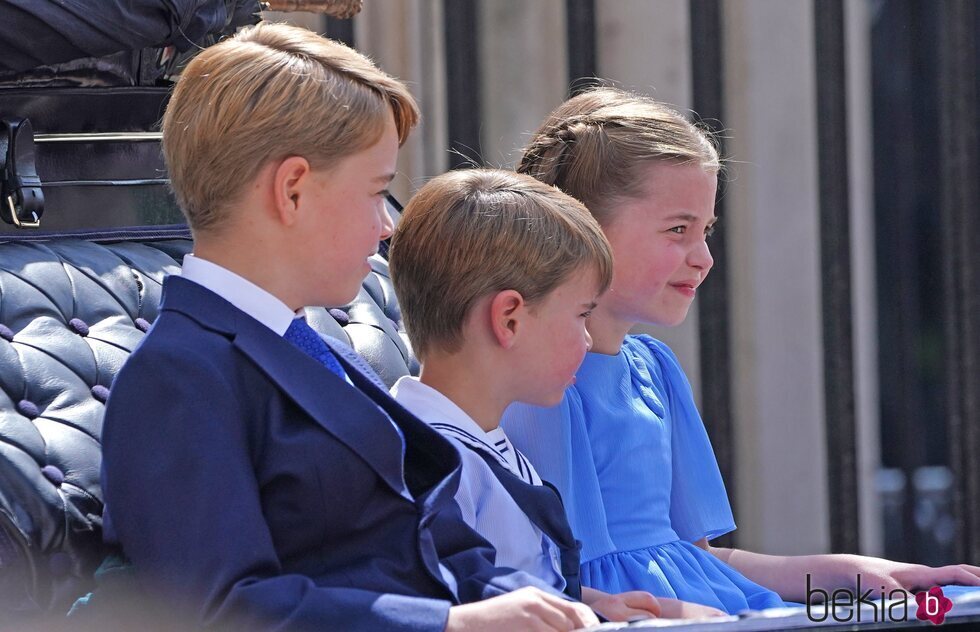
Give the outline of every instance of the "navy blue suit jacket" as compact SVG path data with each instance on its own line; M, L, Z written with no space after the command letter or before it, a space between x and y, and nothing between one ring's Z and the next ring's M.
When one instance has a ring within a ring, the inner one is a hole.
M265 629L443 629L450 604L480 600L527 585L549 588L525 573L493 567L494 549L463 522L453 499L460 476L460 456L449 442L395 403L357 354L334 345L354 387L206 288L176 276L166 279L160 317L115 379L106 411L103 440L107 540L120 545L133 564L141 589L186 613L195 626L247 621ZM439 570L440 561L458 578L457 595L445 584ZM406 453L390 420L389 415L405 435Z

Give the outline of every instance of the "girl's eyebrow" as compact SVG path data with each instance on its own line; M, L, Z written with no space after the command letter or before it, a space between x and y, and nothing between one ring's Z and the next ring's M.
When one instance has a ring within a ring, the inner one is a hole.
M668 221L666 222L675 221L695 222L699 219L695 215L691 214L679 214L664 218L663 221ZM712 216L707 223L709 227L710 226L716 223L720 219L716 216Z

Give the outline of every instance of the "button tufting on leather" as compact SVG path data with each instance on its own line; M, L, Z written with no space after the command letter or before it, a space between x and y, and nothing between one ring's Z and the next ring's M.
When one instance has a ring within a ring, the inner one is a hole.
M42 474L52 483L57 487L61 486L65 479L64 473L58 468L52 465L47 465L41 468Z
M20 400L17 404L17 410L24 416L30 419L36 419L40 414L39 409L35 403L27 400Z
M193 245L189 238L146 242L136 238L106 245L59 237L39 244L0 243L0 301L5 325L0 325L0 337L10 343L15 336L31 346L22 353L0 341L0 378L11 399L0 393L0 417L14 415L0 424L0 445L20 456L0 461L0 555L4 555L4 532L24 534L26 563L40 571L32 595L68 594L87 585L102 550L100 515L103 495L99 479L99 452L92 440L99 440L104 407L94 405L89 397L103 403L109 398L111 381L157 316L164 277L179 270L180 261ZM317 309L318 318L309 321L319 332L338 336L371 361L388 385L419 366L403 342L401 331L394 331L385 320L401 318L384 261L375 261L361 292L348 309ZM65 470L72 471L71 493L52 493L52 483L68 492ZM98 340L87 330L96 323L105 323L104 329L98 329ZM24 485L9 487L7 481L21 481ZM134 274L120 274L119 270L134 270ZM73 318L65 324L65 313Z
M350 318L347 312L338 308L330 308L328 312L342 327L348 325L350 321Z
M69 327L76 333L84 337L89 334L89 326L85 322L78 318L72 318L68 323Z
M109 394L109 389L102 385L94 385L90 391L93 397L99 402L104 403L107 401Z

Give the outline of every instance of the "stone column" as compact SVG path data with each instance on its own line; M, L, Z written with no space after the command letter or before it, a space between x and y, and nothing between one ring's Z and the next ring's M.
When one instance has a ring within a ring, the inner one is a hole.
M566 98L567 58L565 40L565 9L563 0L482 0L479 7L480 51L482 82L483 129L482 133L483 159L489 166L513 168L519 158L521 149L549 112Z
M862 554L883 555L882 522L879 499L875 482L880 463L877 309L876 296L873 155L870 63L870 4L862 0L845 0L845 13L847 73L849 159L850 175L852 294L854 359L859 497L860 544Z
M727 126L730 131L731 175L728 232L732 271L733 370L737 444L737 511L740 547L767 553L821 553L829 547L824 423L816 137L812 3L805 0L746 0L724 4Z

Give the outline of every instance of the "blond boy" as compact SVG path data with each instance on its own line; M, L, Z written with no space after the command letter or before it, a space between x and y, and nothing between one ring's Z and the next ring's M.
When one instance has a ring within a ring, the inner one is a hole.
M195 252L184 261L183 275L167 278L159 319L117 376L106 411L104 437L105 539L130 559L138 588L163 606L166 617L181 613L191 625L265 629L385 629L444 630L525 627L566 630L596 622L585 607L538 589L511 590L537 583L523 573L493 567L493 550L461 521L453 499L461 461L450 444L392 402L374 374L349 348L316 335L296 312L306 305L342 305L353 298L369 269L367 261L392 228L384 207L385 188L394 175L397 150L419 117L417 107L405 88L356 52L302 29L265 23L203 51L184 71L163 120L164 150L174 190L195 236Z

